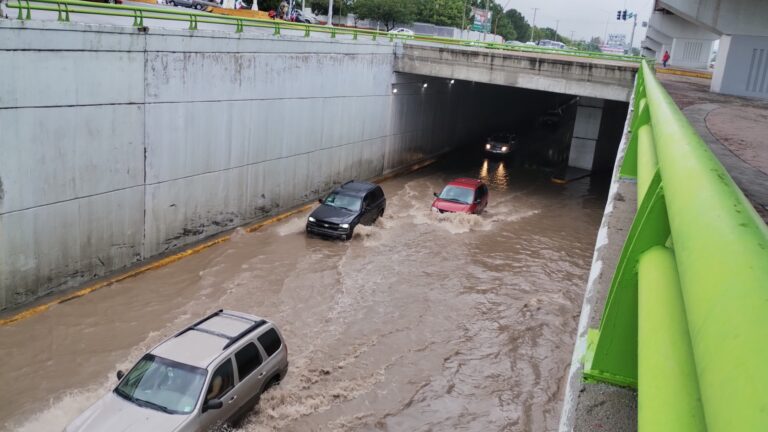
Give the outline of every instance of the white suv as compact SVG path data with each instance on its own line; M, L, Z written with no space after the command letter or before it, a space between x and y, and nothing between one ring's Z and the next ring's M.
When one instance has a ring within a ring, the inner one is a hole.
M271 322L252 315L220 309L164 341L142 357L128 373L117 372L119 383L113 391L103 397L79 416L66 428L64 432L109 431L203 431L219 425L237 423L254 407L262 393L285 377L288 367L287 348L279 331Z

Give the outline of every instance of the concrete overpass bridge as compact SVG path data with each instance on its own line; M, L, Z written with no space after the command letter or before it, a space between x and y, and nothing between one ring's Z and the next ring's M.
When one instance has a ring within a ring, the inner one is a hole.
M671 56L670 65L684 68L707 69L710 62L710 54L715 41L720 40L711 86L713 92L764 99L768 99L768 27L768 3L760 0L656 0L646 38L642 43L644 55L660 60L665 51L669 51Z
M496 50L457 46L440 46L417 42L407 42L396 49L395 71L399 72L455 79L587 97L617 101L629 102L639 63L626 61L574 56L555 52L549 53Z

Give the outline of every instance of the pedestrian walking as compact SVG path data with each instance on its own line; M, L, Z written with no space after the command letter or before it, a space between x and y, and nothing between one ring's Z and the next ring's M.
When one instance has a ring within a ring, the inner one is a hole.
M663 67L665 68L667 67L667 63L670 59L670 55L668 51L666 49L665 52L662 58Z
M282 0L279 6L278 11L278 17L283 20L287 19L287 15L289 7L287 2L286 0Z

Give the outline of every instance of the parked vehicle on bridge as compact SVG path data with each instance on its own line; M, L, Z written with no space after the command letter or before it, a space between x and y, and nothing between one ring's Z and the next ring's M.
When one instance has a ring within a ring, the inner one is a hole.
M128 373L117 372L119 383L115 389L103 397L79 416L66 428L64 432L143 431L206 431L223 424L237 424L257 403L261 394L284 378L288 370L287 347L277 327L272 323L257 316L233 311L219 310L165 340L143 356Z
M406 28L397 28L390 30L388 33L394 34L402 36L411 37L415 36L415 35L414 31Z
M298 9L294 12L295 14L295 22L310 24L319 24L319 21L315 15L311 13L304 13L302 10Z
M489 192L487 187L481 180L469 178L458 178L448 183L440 193L434 193L435 198L432 204L432 211L436 213L444 213L448 212L453 213L481 214L487 206L489 197Z
M309 215L305 231L310 234L344 239L348 240L352 238L355 228L358 224L369 225L373 224L379 217L383 215L386 207L386 201L383 191L380 186L372 183L360 181L348 181L332 191L326 198L318 200L322 204Z
M565 49L568 47L563 43L558 41L546 40L540 40L537 45L543 47L561 49Z
M493 135L488 138L484 146L485 152L497 155L505 156L516 150L517 146L517 138L514 133L506 132L498 133Z
M193 8L197 10L204 10L209 7L220 7L220 2L201 0L167 0L167 4L174 6L179 6L189 8Z

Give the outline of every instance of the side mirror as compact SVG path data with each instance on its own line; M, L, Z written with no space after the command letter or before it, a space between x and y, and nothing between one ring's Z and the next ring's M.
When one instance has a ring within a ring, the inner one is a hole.
M320 204L323 204L323 198L319 198L318 201Z
M439 198L439 193L435 192L433 192L433 196L437 198L438 196Z
M203 412L210 410L222 409L221 408L223 407L223 402L219 399L211 399L204 404L203 408Z
M118 370L116 374L118 381L122 380L122 379L125 375L123 371L122 370Z

